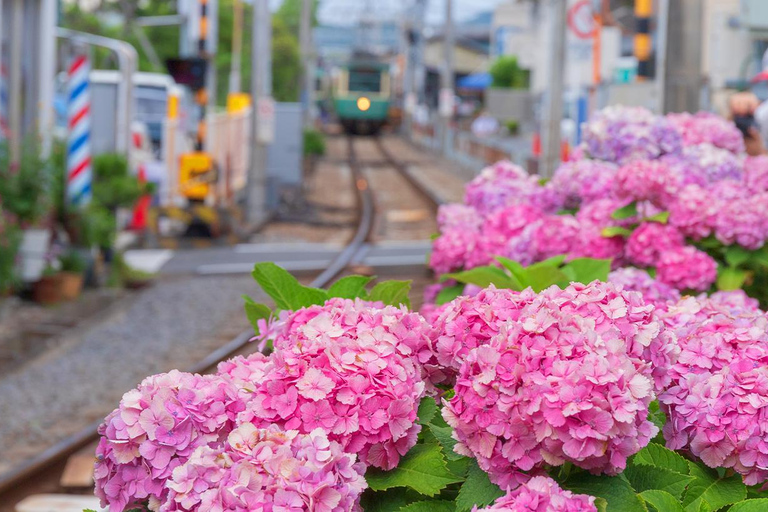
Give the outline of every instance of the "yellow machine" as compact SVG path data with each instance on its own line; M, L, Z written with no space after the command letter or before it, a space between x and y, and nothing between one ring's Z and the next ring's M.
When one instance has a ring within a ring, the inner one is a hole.
M211 183L215 183L216 179L216 173L211 155L205 152L194 152L181 155L179 169L179 185L182 195L191 201L201 202L205 200L210 191Z

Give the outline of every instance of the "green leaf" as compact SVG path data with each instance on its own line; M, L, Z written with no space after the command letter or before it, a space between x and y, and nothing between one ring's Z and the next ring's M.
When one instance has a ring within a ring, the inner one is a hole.
M728 477L720 478L716 472L692 462L688 461L690 475L696 478L689 485L683 501L686 512L699 512L701 502L705 502L713 510L744 500L746 496L746 486L742 483L742 478L738 473Z
M424 425L429 424L435 415L438 411L438 407L436 402L434 398L430 397L426 397L421 400L419 405L417 415L419 424Z
M504 495L504 492L496 485L491 482L487 474L478 466L476 461L472 459L469 465L466 481L462 485L459 491L456 501L456 512L465 512L471 510L475 504L479 508L489 505L498 498Z
M366 287L375 277L370 276L353 275L340 278L328 288L328 293L329 297L338 297L350 299L367 297Z
M410 309L410 301L408 296L411 288L411 281L407 280L403 281L399 280L390 280L377 283L371 291L369 295L369 300L374 301L380 301L387 305L397 306L404 305Z
M492 284L499 288L518 290L523 290L519 283L516 279L504 272L504 270L494 266L484 266L473 268L469 270L444 275L443 278L452 279L467 284L473 284L482 288L485 288Z
M315 304L323 304L329 296L326 291L301 285L295 277L272 262L255 263L252 274L254 278L265 292L273 299L277 308L285 310L295 310Z
M632 464L637 465L644 465L664 468L685 475L689 473L689 468L688 461L676 452L672 451L661 445L654 443L650 443L633 457Z
M722 291L733 290L738 290L743 286L749 274L747 271L742 270L731 267L723 267L719 269L717 280L717 288Z
M561 270L553 266L531 266L526 269L527 279L530 287L537 293L553 285L558 285L562 287L567 286L569 279L567 275Z
M397 488L381 492L375 492L370 489L365 490L360 501L362 508L365 512L398 512L401 508L412 502L423 499L423 495L416 493L409 489Z
M607 508L608 506L607 501L603 498L596 497L594 503L596 507L598 512L607 512Z
M457 441L452 436L452 427L443 427L430 424L429 429L442 446L445 457L450 460L457 460L463 457L463 456L454 452L454 447Z
M495 259L511 273L514 278L516 278L520 285L521 290L528 286L525 267L518 262L502 256L497 256Z
M666 422L666 416L663 411L660 410L659 403L657 400L655 400L649 404L649 418L659 429L661 431ZM661 433L660 431L659 435L660 437Z
M463 479L466 477L469 464L473 460L468 457L461 457L455 460L451 460L446 457L446 463L449 470L455 475ZM443 447L443 453L445 450Z
M663 224L667 224L670 215L670 211L664 211L649 217L644 220L648 221L655 222Z
M632 235L632 230L623 227L617 226L612 226L601 229L601 236L603 237L610 238L615 236L628 237Z
M736 245L731 245L733 246L728 246L725 250L725 259L729 266L733 267L737 267L744 263L748 261L752 255L752 252L747 250L740 246Z
M551 257L540 262L538 262L528 266L527 269L529 270L533 268L548 267L558 267L565 261L566 255L558 255Z
M443 288L438 294L435 300L435 305L442 305L452 301L456 298L461 295L465 287L462 283L454 286Z
M616 210L612 213L611 218L617 220L621 220L637 216L638 215L637 204L635 201L625 206Z
M578 282L588 284L596 280L606 282L611 268L611 259L578 258L571 261L562 268L563 273L565 273L572 282Z
M768 508L768 498L761 498L759 499L752 499L739 502L735 504L730 508L728 512L765 512Z
M685 512L679 500L669 493L662 490L648 490L640 493L639 494L643 500L650 504L659 512Z
M597 476L585 472L570 476L562 486L576 493L591 495L602 498L607 501L609 512L648 512L645 502L638 496L627 480L620 477Z
M263 304L257 303L247 295L243 295L245 312L247 317L253 328L255 333L259 334L258 320L267 319L271 316L271 311L269 307Z
M661 490L669 493L679 500L689 483L694 480L694 477L676 472L670 470L662 467L646 465L636 465L626 468L623 474L627 478L634 489L638 492L642 492L648 490Z
M426 500L412 503L399 509L399 512L454 512L456 509L454 503L443 500Z
M365 476L370 488L376 491L384 490L396 487L408 487L422 494L429 496L435 496L449 484L460 482L462 478L458 478L449 471L439 445L433 444L417 444L401 459L398 467L390 471L385 472L375 468L369 468Z

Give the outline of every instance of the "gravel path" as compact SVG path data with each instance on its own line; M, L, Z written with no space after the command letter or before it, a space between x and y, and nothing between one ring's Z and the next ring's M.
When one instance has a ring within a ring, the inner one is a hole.
M249 276L232 277L198 277L164 281L140 293L133 301L83 330L66 332L63 336L71 338L58 349L46 354L19 371L0 377L0 473L5 471L110 412L117 404L124 392L134 387L146 376L176 368L189 368L213 350L243 331L248 325L242 310L241 294L247 293L257 299L263 297L257 286Z

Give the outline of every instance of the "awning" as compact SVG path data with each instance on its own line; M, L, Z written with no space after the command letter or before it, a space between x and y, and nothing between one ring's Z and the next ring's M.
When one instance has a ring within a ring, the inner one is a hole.
M490 73L473 73L458 80L457 85L461 89L484 90L491 86L492 80Z

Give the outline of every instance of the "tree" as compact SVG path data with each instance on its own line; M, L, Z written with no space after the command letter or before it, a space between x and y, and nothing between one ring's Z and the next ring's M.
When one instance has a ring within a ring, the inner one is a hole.
M492 83L493 87L503 88L522 89L528 88L529 76L529 72L523 69L518 65L516 57L512 56L501 56L494 62L489 71L492 77Z
M285 23L286 27L290 33L295 34L298 38L303 0L284 0L274 15L279 18ZM313 27L317 25L317 16L318 0L312 0L312 6L311 23Z

